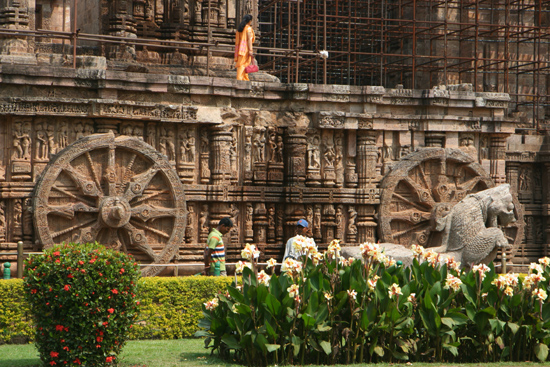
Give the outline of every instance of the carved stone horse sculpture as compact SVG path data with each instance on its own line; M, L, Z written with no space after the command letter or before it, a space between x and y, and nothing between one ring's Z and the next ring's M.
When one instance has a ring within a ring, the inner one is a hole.
M451 256L464 267L469 267L473 264L488 263L494 260L499 248L507 248L511 246L499 226L505 226L515 221L513 198L508 184L504 184L474 194L470 194L452 208L448 214L437 221L435 230L442 233L442 241L440 246L430 249L441 254L441 260ZM405 266L412 264L413 252L401 245L389 243L383 243L379 245L384 249L386 254L396 260L402 261ZM342 247L341 256L360 258L359 246Z

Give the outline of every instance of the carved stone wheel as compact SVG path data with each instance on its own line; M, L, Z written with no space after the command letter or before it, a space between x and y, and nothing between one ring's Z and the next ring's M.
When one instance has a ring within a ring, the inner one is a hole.
M395 165L391 171L383 180L381 184L381 198L379 218L379 235L382 242L397 243L409 248L413 244L418 244L424 247L432 247L439 246L441 242L441 233L434 230L437 224L452 208L468 194L477 192L496 186L480 165L473 160L470 156L458 149L446 148L424 148L405 157ZM518 245L521 241L523 234L523 219L521 206L514 194L514 202L517 221L503 229L511 244ZM514 246L510 253L512 257L519 246Z
M80 139L57 154L45 169L35 188L34 215L38 239L45 247L64 242L99 242L107 247L132 254L139 262L152 265L142 268L142 275L150 276L158 274L163 268L154 265L168 262L174 258L183 239L187 213L183 186L176 173L166 158L149 145L136 138L124 136L116 137L111 133L93 135Z

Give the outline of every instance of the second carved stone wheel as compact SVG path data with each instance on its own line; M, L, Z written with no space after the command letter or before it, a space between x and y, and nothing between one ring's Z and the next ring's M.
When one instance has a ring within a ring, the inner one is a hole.
M460 201L468 194L478 192L493 187L494 183L479 164L475 162L470 156L458 149L446 148L424 148L407 156L397 163L381 183L381 199L379 217L379 235L382 242L395 243L408 247L415 243L425 247L439 246L441 240L439 232L435 231L436 224ZM519 220L503 230L511 243L517 245L521 242L523 232L523 223L521 206L514 196L516 216ZM509 255L515 254L513 249Z
M183 186L176 173L164 155L139 139L125 136L116 137L112 134L96 134L81 139L59 152L46 168L35 188L34 214L38 239L45 247L64 242L84 243L97 241L107 247L132 254L140 263L151 264L142 269L142 275L157 275L163 268L154 264L168 263L174 258L183 239L186 220L186 206Z

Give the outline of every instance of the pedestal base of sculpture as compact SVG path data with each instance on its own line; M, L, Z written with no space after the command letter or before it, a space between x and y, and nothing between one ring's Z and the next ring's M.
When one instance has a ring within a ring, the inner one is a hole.
M15 160L15 158L12 162L11 177L12 180L29 180L31 179L31 175L32 167L30 161L26 160Z
M258 162L254 164L254 183L258 185L265 185L267 184L267 180L266 165L264 162Z
M283 163L278 163L270 162L269 164L268 162L267 179L267 184L276 186L278 185L282 185L284 178L284 167Z
M192 184L194 183L194 179L195 163L193 162L180 162L177 166L177 171L182 183L187 184Z

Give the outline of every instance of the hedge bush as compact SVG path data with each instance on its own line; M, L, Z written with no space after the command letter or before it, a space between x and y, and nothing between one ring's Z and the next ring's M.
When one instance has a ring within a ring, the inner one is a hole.
M34 330L32 326L31 315L29 305L25 300L23 282L21 279L13 279L9 280L0 280L0 344L11 342L16 343L24 343L34 339Z
M138 282L138 296L141 302L141 312L129 334L129 339L170 339L192 336L197 329L198 321L202 317L201 308L202 304L206 302L225 289L232 281L232 277L216 277L194 276L192 277L157 277L141 278ZM0 344L7 343L22 343L34 341L34 330L28 303L24 298L23 283L22 279L0 280Z
M132 256L106 248L96 243L90 244L65 244L53 246L42 254L29 256L25 261L24 278L24 291L36 323L35 340L43 365L92 366L102 366L117 365L118 356L128 337L128 333L139 312L139 301L136 297L140 269Z

